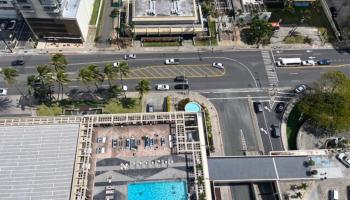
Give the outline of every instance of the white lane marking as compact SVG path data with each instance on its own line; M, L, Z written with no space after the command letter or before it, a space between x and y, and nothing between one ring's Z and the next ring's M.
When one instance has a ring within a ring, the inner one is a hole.
M268 96L253 96L247 97L249 96L245 96L241 97L210 97L206 99L213 100L229 100L242 99L246 99L250 98L255 99L262 99L266 98L267 100L265 101L270 101L270 97ZM281 96L273 96L276 98L291 98L293 97Z
M72 85L70 85L66 87L70 88L78 88L80 86Z
M291 82L301 82L301 80L291 80Z
M288 74L295 75L299 74L300 73L292 72L294 73L290 73Z

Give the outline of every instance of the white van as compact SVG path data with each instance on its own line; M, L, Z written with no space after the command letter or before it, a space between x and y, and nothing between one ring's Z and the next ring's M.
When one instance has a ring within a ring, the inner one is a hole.
M331 190L330 193L330 200L339 200L339 193L337 189L333 189L335 190Z

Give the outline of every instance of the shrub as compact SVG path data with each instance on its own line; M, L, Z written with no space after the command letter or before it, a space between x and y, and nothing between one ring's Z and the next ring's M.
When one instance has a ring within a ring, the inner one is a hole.
M178 110L184 111L185 109L185 105L191 101L189 98L185 98L187 99L183 99L179 101L178 106L177 105Z
M171 112L171 98L172 97L168 96L166 98L166 106L167 112Z

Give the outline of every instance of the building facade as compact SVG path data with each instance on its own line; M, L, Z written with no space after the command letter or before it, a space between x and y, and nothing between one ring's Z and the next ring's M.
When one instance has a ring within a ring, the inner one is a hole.
M39 40L63 42L83 42L86 38L88 33L89 23L92 13L94 0L14 0L14 4L28 24L34 34Z

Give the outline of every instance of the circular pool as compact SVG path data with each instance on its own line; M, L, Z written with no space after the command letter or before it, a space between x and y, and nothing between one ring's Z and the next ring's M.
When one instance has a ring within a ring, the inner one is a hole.
M201 112L201 107L198 103L194 102L190 102L186 104L185 107L185 111L188 112Z

